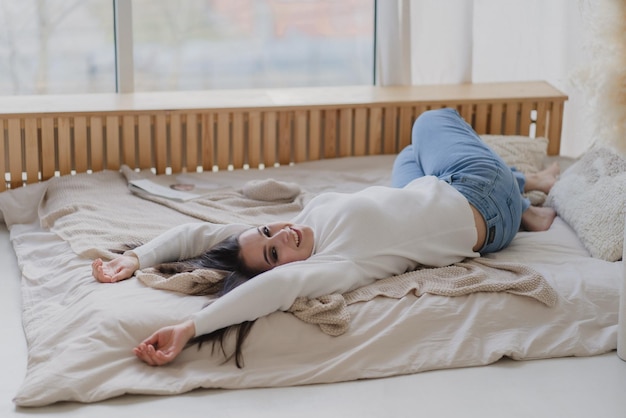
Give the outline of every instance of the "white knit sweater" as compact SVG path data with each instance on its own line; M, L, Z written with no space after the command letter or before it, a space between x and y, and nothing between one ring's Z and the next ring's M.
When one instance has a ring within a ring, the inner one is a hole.
M315 240L313 254L309 259L280 266L261 274L218 299L193 316L197 335L202 335L227 326L258 318L279 310L287 311L298 297L314 298L333 293L343 293L371 283L377 280L415 269L418 265L445 266L479 254L472 250L477 238L473 214L467 200L454 188L435 177L427 176L415 180L402 189L375 186L356 193L324 193L314 198L291 222L310 226L314 230ZM141 269L158 263L195 256L230 235L247 228L241 224L224 226L201 223L177 227L133 251L139 258Z

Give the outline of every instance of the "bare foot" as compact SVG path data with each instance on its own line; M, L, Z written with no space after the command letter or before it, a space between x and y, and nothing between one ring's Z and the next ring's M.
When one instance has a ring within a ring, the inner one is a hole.
M526 181L524 189L525 192L536 190L541 191L547 194L551 189L557 180L560 173L560 167L557 161L542 171L532 174L528 174L526 177Z
M544 207L530 206L522 215L522 226L525 230L535 232L548 230L556 217L556 213L554 209L549 207Z

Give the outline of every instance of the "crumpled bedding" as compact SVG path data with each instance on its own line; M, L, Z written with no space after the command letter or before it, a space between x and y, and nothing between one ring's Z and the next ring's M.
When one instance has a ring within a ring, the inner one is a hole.
M41 184L0 194L0 209L9 229L22 274L23 320L29 351L28 369L14 402L22 406L39 406L61 401L93 402L128 393L175 394L198 388L247 388L325 383L390 376L444 368L486 365L506 356L517 359L596 355L616 348L621 261L613 263L591 258L571 228L558 217L550 231L543 233L519 233L509 248L489 258L504 263L523 263L542 275L556 292L557 300L552 308L529 298L506 293L476 293L455 297L409 294L399 299L382 297L349 305L350 326L340 337L333 337L287 313L277 312L257 321L244 348L245 369L238 369L209 347L187 349L173 364L158 368L150 367L133 357L131 348L158 328L184 319L210 302L210 298L152 289L133 279L114 284L99 284L91 276L91 259L113 245L102 226L102 233L74 241L54 228L65 219L78 237L82 228L70 222L71 212L57 206L53 216L41 220L53 228L42 227L38 218L43 196L50 184ZM392 156L314 162L251 173L235 172L186 174L193 180L243 184L252 178L271 177L297 183L306 191L316 192L338 188L345 191L387 182ZM199 221L152 201L150 211L138 212L117 203L117 194L92 189L72 192L73 205L87 213L98 212L93 209L107 206L110 218L128 222L127 236L118 237L121 243L131 239L144 240L178 222ZM132 227L138 223L154 229L142 236L135 234ZM88 194L101 195L96 204L88 202ZM339 173L349 173L339 181ZM109 178L101 186L110 187ZM225 349L233 348L231 339Z

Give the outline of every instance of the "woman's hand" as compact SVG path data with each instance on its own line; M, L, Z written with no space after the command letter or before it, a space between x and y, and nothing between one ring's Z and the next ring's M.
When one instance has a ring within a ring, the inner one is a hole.
M165 327L156 332L137 346L133 351L137 357L146 363L152 366L161 366L174 360L181 352L189 340L195 336L195 325L191 319L177 325Z
M139 260L134 255L122 255L109 261L105 262L98 258L92 262L92 274L99 282L106 283L112 283L124 280L130 278L139 267Z

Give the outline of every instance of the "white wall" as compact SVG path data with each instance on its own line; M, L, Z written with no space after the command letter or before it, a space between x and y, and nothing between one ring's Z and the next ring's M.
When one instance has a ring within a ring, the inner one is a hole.
M591 142L591 124L586 120L583 94L571 83L575 73L586 60L584 45L585 31L578 2L569 0L474 0L473 66L472 81L477 82L535 80L546 80L569 96L565 107L561 154L571 156L578 156L587 149Z
M409 6L411 18L411 57L411 84L422 84L546 80L570 97L565 106L561 154L576 157L583 153L591 143L591 129L582 92L575 88L572 79L574 74L588 59L589 55L584 47L586 31L579 2L571 0L398 0L405 9Z
M419 0L411 2L411 46L413 52L411 58L411 72L413 84L444 84L467 83L472 81L472 27L473 1L461 0Z

